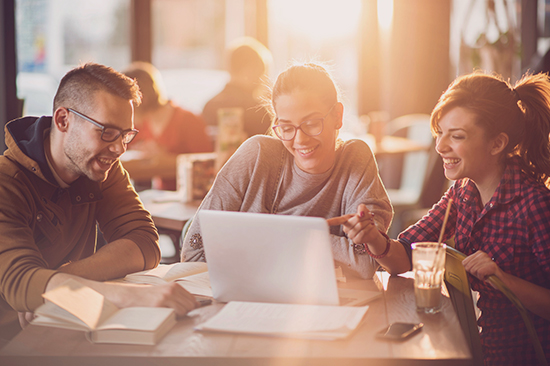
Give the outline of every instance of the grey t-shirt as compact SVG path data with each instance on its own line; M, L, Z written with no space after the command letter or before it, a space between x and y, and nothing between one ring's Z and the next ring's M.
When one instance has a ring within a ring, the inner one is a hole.
M392 218L392 208L387 194L379 176L375 159L367 144L360 140L339 141L337 145L335 164L327 172L320 174L310 174L303 171L295 164L293 156L288 152L280 140L266 136L254 136L245 141L219 172L211 189L198 209L220 210L307 216L329 218L351 213L356 214L359 203L364 203L375 216L375 221L378 228L385 232L389 226ZM337 263L357 273L361 278L371 278L379 265L367 254L356 254L351 246L352 242L345 235L341 226L330 227L332 245L334 258ZM182 261L204 261L204 253L198 216L196 216L183 239L182 252Z

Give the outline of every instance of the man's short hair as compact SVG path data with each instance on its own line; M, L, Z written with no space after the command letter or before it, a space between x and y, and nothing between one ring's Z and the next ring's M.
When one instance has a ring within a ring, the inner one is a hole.
M113 95L133 102L135 106L140 104L141 100L141 94L138 86L135 81L110 67L95 63L86 63L68 72L61 80L58 89L54 98L53 111L60 107L69 107L76 108L89 105L89 101L93 99L93 93L100 91L105 91Z

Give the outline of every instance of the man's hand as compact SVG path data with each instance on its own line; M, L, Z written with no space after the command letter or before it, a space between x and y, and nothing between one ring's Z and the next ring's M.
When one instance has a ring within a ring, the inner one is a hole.
M166 284L150 286L136 286L130 285L126 286L125 297L121 298L123 307L134 307L138 306L153 307L164 307L173 308L178 316L186 315L190 311L200 306L194 296L187 291L180 285L175 282L171 282Z
M80 277L64 273L58 273L51 277L46 288L46 292L62 284L69 279L75 280L87 286L104 295L107 299L120 308L131 307L164 307L173 308L178 316L183 316L195 308L200 307L194 296L187 291L180 285L175 282L170 282L165 284L152 286L110 282L102 282L85 279Z

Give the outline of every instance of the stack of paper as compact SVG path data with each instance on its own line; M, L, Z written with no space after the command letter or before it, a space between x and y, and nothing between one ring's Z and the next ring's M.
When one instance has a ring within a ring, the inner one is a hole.
M319 339L328 340L346 338L355 330L362 320L369 306L357 307L284 304L245 302L229 302L218 314L217 314L206 322L195 327L196 330L219 332L284 337Z
M202 262L180 262L166 265L161 263L158 267L152 269L134 273L128 275L124 278L124 282L155 285L173 281L179 284L192 294L209 297L213 296L208 275L208 268L206 263Z

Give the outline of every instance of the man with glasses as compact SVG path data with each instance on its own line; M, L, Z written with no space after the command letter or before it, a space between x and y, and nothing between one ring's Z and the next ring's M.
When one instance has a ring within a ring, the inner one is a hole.
M161 306L174 308L180 316L197 306L195 299L180 286L174 283L158 287L138 287L100 282L157 266L160 260L157 232L149 214L144 208L130 182L129 176L118 160L138 132L133 126L133 109L141 97L138 87L133 80L105 66L90 63L71 70L62 78L54 100L54 112L52 117L26 117L9 122L6 126L6 152L0 158L0 316L0 338L8 338L17 331L17 319L24 326L32 316L32 311L43 303L42 294L70 278L75 279L99 291L120 307L135 306ZM108 243L100 248L96 248L97 227Z

